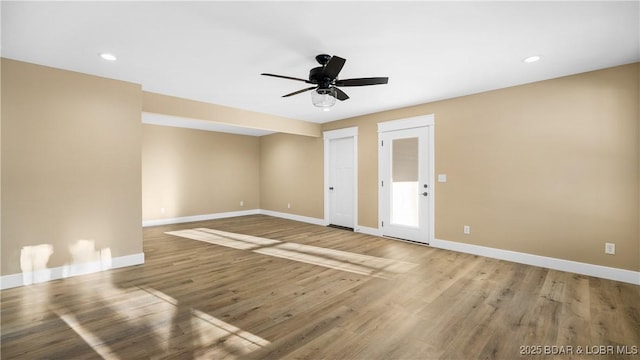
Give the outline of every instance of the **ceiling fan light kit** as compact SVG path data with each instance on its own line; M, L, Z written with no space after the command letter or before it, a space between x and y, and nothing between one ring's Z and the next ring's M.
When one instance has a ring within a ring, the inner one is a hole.
M336 102L336 93L335 88L329 88L325 89L319 88L311 92L311 96L313 105L317 107L324 108L328 108L333 106Z
M266 73L262 73L262 75L304 82L313 86L284 95L281 97L288 97L312 90L311 96L313 105L322 108L326 111L335 104L336 99L342 101L349 99L349 96L337 87L342 86L363 86L384 84L388 84L388 77L383 77L361 78L338 80L337 76L347 60L340 57L324 54L316 55L316 60L321 66L310 69L308 80L287 76Z

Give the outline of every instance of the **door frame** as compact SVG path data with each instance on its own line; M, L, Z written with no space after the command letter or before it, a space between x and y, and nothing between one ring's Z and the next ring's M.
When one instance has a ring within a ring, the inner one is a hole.
M382 133L401 130L423 127L430 127L430 131L428 131L428 140L429 166L427 178L430 189L428 199L428 205L429 218L427 219L428 235L426 245L430 244L435 238L435 142L435 118L434 114L428 114L419 116L390 121L378 123L378 221L378 229L381 236L385 233L382 225L383 217L383 196L382 179L386 176L383 172L382 160L383 158L381 142Z
M326 226L330 224L330 194L329 185L330 179L329 175L330 167L330 141L335 139L346 138L353 138L354 174L353 172L354 188L354 202L353 206L354 212L354 222L353 227L354 231L359 231L358 226L358 127L350 127L341 129L326 131L323 132L324 146L324 201L324 225Z

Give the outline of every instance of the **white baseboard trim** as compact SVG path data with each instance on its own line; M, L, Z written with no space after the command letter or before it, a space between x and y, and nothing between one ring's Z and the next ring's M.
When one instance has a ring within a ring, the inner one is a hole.
M30 272L0 276L0 290L49 281L108 270L136 265L144 264L144 253L140 253L86 263L65 265L60 267L43 269Z
M366 227L362 226L357 226L357 227L354 232L358 232L363 233L369 235L378 236L382 236L381 230L377 228Z
M276 217L297 221L318 225L325 226L325 222L324 219L310 217L292 214L261 209L259 212L261 214Z
M431 242L430 246L437 248L449 250L492 258L551 269L575 273L590 276L640 285L640 272L585 263L518 252L462 243L438 239L436 239Z
M145 227L176 224L190 222L202 221L219 219L233 217L252 215L258 214L262 213L260 209L254 209L250 210L239 211L229 212L198 215L181 217L149 220L142 221L142 226Z

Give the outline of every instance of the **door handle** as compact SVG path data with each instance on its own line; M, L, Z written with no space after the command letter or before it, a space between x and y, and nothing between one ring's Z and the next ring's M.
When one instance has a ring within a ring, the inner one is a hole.
M427 192L423 192L422 195L424 196L428 196L428 193Z
M334 187L329 187L329 190L334 190Z

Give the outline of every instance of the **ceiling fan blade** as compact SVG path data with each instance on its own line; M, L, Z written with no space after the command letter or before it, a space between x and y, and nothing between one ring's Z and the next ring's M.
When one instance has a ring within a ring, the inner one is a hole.
M311 87L296 91L282 96L283 97L288 97L302 93L307 91L312 90L317 88L317 86L312 86L314 87Z
M336 87L332 87L335 89L336 93L335 98L341 101L343 101L349 99L349 96L344 92L340 89Z
M289 79L291 80L302 81L306 83L312 83L311 81L299 78L292 77L280 75L273 74L267 73L262 73L261 75L279 78Z
M359 78L349 79L337 80L335 83L336 86L363 86L383 84L388 84L388 77L373 77L371 78Z
M346 60L337 56L332 56L328 63L324 66L322 74L326 77L328 77L331 79L335 79L338 75L344 65Z

